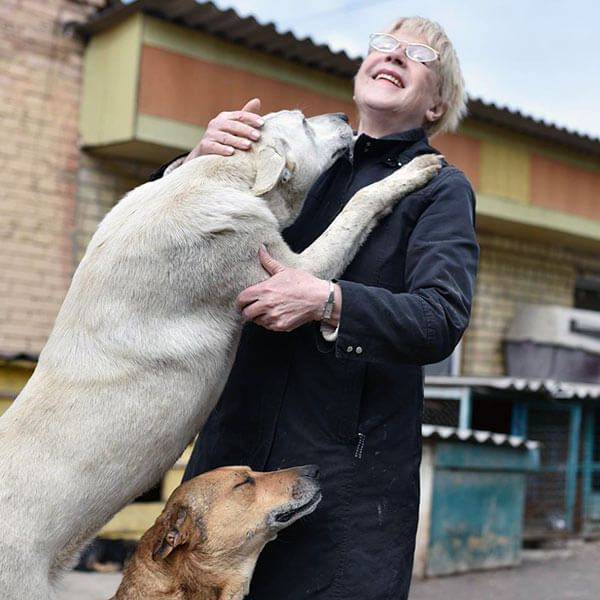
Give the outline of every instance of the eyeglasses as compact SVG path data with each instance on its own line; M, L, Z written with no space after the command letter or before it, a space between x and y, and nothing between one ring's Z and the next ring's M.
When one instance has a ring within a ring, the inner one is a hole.
M415 62L424 63L435 61L439 58L439 52L427 45L422 43L410 42L401 40L390 34L386 33L374 33L369 35L369 45L371 49L381 52L389 53L397 49L400 45L404 45L404 50L407 57Z

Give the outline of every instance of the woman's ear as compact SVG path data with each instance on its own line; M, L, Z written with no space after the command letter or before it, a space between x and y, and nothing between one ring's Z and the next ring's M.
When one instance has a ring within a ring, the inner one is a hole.
M443 102L440 99L438 102L427 110L425 114L425 120L430 123L439 120L445 113L448 107L447 103Z

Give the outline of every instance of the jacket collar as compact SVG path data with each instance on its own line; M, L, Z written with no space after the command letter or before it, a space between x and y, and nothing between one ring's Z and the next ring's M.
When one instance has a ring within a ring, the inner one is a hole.
M359 135L355 133L354 142L356 146L360 146L367 145L375 147L382 147L391 144L411 144L415 142L426 138L425 132L423 128L415 128L408 130L394 133L378 138L374 138L364 133Z
M380 138L373 138L365 134L356 136L353 153L354 162L360 162L364 160L382 162L391 167L397 168L415 156L424 152L430 152L435 151L429 146L425 131L421 127L387 135Z

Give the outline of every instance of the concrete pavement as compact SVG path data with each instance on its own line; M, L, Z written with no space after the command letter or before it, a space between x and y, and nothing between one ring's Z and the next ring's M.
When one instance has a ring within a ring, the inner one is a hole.
M600 596L600 541L555 551L526 551L523 555L523 563L519 567L463 574L414 582L409 600L598 600ZM63 593L59 596L60 600L107 600L116 591L121 579L121 573L106 574L73 572L68 574Z
M598 600L600 596L600 542L579 545L565 550L531 550L523 552L523 560L521 565L513 568L483 571L413 582L410 600Z
M74 571L67 574L64 584L62 592L59 596L59 600L106 600L112 596L116 591L122 579L122 573L91 573Z

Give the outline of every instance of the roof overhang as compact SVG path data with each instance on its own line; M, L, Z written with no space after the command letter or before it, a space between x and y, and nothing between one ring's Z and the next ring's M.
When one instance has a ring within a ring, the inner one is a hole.
M439 376L426 376L425 383L426 387L448 388L468 388L482 393L491 392L505 392L516 396L530 395L541 396L551 400L600 400L600 385L574 382L564 382L553 380L531 379L511 377L488 377L482 376L478 377L460 376L455 377Z
M338 76L349 78L353 77L361 62L361 58L351 58L344 52L333 52L327 45L314 43L310 38L298 39L289 31L279 33L274 23L261 24L253 16L241 17L232 9L222 10L211 2L197 2L193 0L138 0L128 4L114 3L77 28L80 33L87 37L113 27L126 18L138 12L196 31L212 35L231 43L277 56L283 59Z
M293 107L301 107L307 115L344 110L355 120L351 79L341 75L333 68L327 73L308 65L308 61L293 60L294 41L285 41L287 51L274 49L273 44L256 42L252 49L206 28L190 28L152 15L150 11L140 12L140 8L161 7L163 3L139 1L119 9L112 7L85 31L92 34L86 46L80 120L81 145L87 150L101 154L159 163L194 146L203 134L204 124L225 107L238 108L254 96L261 96L263 113ZM185 0L181 2L166 2L165 6L197 6L206 10L210 7ZM256 39L250 30L248 39ZM321 46L317 54L326 52Z

